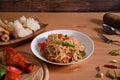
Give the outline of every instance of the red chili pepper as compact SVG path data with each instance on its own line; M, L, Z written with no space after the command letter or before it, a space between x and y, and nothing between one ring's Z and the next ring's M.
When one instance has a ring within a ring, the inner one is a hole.
M111 65L107 64L103 66L114 69L120 68L119 67L115 65Z

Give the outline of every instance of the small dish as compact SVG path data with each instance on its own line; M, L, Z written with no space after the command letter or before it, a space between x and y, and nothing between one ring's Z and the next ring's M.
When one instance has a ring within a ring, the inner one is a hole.
M0 41L0 46L4 46L13 44L25 41L33 38L42 32L43 28L47 26L49 24L45 24L41 23L40 22L41 28L35 32L34 33L22 38L14 39L13 38L6 42L4 42Z
M34 38L31 44L31 49L34 55L40 59L46 62L57 65L69 65L79 63L85 60L92 55L92 54L94 50L94 43L92 39L88 36L81 32L80 32L73 30L53 30L51 31L45 32L41 34L40 34ZM85 45L86 49L85 50L86 54L83 58L83 59L77 62L71 63L58 63L49 61L44 57L40 54L40 50L38 46L38 43L43 42L46 40L49 34L51 34L54 33L60 34L61 33L69 36L70 35L75 36L81 43Z

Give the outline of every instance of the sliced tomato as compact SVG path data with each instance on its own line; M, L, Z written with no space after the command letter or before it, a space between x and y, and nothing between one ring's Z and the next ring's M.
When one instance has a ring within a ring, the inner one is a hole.
M8 72L5 77L5 80L20 80L20 75L17 74L13 72Z
M22 71L15 67L11 66L7 66L6 68L7 72L12 72L19 75L22 74Z
M45 50L46 44L45 42L41 42L43 43L38 43L38 46L43 50Z
M66 59L66 63L69 63L70 60L67 56Z

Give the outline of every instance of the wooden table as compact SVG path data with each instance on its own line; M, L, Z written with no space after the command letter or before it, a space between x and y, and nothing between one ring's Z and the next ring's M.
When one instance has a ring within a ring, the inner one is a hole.
M120 56L112 56L108 54L108 52L114 49L118 49L120 45L114 44L108 44L106 43L97 35L96 30L98 30L102 32L108 37L112 39L120 39L120 37L119 37L115 35L108 35L103 32L102 27L102 22L103 24L102 18L104 14L105 13L46 13L32 12L26 13L28 12L1 12L0 14L0 18L3 19L11 20L18 19L18 17L23 16L23 15L28 17L30 16L34 16L38 18L42 23L47 23L48 25L45 29L45 31L60 29L65 29L74 30L82 32L90 37L94 41L95 47L94 53L93 53L91 57L88 58L88 59L81 63L73 65L67 66L58 66L46 63L47 67L48 65L49 73L49 80L101 80L101 78L96 78L96 72L97 74L96 67L99 66L100 66L101 70L105 75L108 69L108 68L103 67L104 65L110 63L108 62L114 59L118 60L118 63L116 64L120 64L120 60L119 58ZM31 41L30 42L14 47L19 50L28 52L32 54L32 52L30 48L30 45ZM103 77L103 80L110 80L109 78ZM112 72L113 74L114 70L113 69L109 69L111 73ZM120 74L120 71L118 70L115 71L119 74ZM120 15L119 13L113 13L116 14ZM119 33L119 30L118 31Z

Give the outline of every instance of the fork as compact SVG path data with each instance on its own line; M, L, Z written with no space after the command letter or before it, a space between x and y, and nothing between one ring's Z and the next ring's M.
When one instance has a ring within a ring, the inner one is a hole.
M107 43L117 42L120 43L120 41L110 39L103 35L102 33L98 32L98 34L101 38L102 39Z

